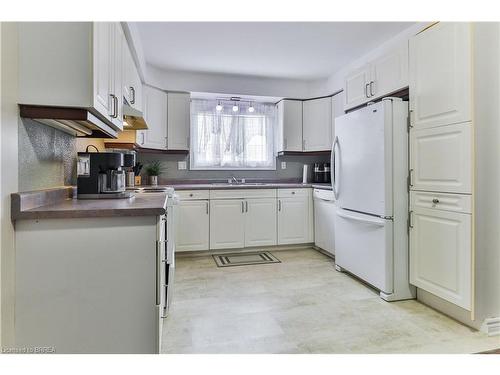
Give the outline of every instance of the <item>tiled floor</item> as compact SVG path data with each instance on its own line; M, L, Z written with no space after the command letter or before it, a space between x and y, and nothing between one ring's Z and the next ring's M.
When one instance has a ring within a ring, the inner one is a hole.
M469 353L489 350L500 347L500 337L488 337L482 333L475 331L413 300L389 303L384 301L372 290L346 274L335 272L333 260L312 249L272 252L283 263L259 265L218 268L210 256L194 257L177 257L176 266L174 301L169 316L164 322L162 352L167 353Z

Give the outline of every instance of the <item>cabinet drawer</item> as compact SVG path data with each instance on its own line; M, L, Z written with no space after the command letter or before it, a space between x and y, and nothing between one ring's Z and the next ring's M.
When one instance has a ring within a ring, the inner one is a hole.
M183 190L179 191L176 191L181 201L182 200L205 200L209 199L209 191L207 190Z
M276 198L276 189L240 189L236 189L220 190L210 190L210 199L234 199L257 198Z
M299 188L291 189L287 188L285 189L278 189L278 197L280 198L284 198L298 196L310 196L313 189L309 188Z
M412 210L416 208L429 208L447 211L466 213L471 213L472 202L472 198L470 195L437 193L429 192L418 192L412 191L410 194L410 206Z

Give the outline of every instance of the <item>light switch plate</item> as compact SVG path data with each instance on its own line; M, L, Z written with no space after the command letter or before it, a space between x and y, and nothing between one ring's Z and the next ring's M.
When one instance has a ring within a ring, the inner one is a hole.
M286 169L287 165L286 167L286 163L287 162L283 161L281 163L281 169Z
M186 170L187 168L187 162L185 161L178 161L178 170Z

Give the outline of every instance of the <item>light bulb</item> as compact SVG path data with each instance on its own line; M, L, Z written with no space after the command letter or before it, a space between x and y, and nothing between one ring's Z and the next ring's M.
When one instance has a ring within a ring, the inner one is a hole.
M234 106L232 108L233 112L237 112L239 109L240 108L236 105L232 105Z
M223 107L219 102L216 106L216 110L220 112L221 110L222 112Z
M252 106L254 105L250 105L248 108L248 112L253 113L255 110L256 109Z

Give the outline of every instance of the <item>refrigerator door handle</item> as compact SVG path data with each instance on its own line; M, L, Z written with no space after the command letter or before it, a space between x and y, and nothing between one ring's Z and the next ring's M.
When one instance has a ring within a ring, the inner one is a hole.
M340 150L340 146L338 137L336 135L331 155L331 172L332 188L334 195L336 201L338 199L337 178L336 179L337 171L337 166L336 162L337 160L337 156L336 149Z
M338 209L337 214L337 215L343 218L354 221L357 221L378 226L383 226L385 225L385 221L381 219L364 217L361 217L347 214L339 210Z

